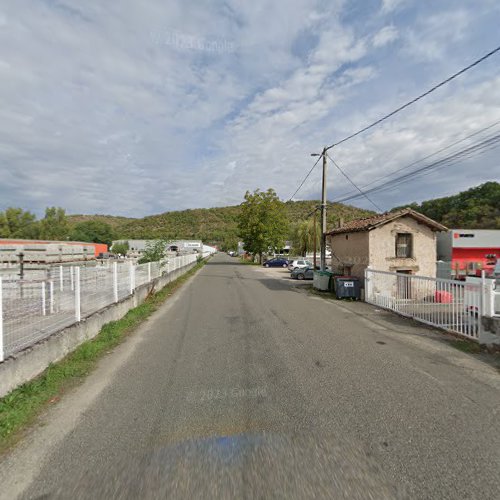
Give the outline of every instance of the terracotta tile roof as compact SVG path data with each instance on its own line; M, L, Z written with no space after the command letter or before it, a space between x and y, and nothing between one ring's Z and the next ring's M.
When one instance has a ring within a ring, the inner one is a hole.
M416 220L420 223L426 225L435 231L447 231L447 228L443 225L412 209L407 208L393 212L389 212L366 218L353 220L346 223L341 227L332 230L326 233L330 235L354 232L368 231L401 217L408 216Z

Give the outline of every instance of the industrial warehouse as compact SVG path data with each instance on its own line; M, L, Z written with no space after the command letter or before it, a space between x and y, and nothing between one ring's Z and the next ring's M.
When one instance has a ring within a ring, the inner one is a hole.
M99 254L107 252L108 248L106 244L82 242L64 241L27 240L23 239L0 239L0 264L10 265L17 264L21 261L32 264L54 264L67 262L71 262L95 260Z

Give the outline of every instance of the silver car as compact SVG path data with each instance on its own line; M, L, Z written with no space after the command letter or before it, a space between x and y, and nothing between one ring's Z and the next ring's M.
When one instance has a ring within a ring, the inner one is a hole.
M291 273L291 277L292 279L305 280L312 280L314 276L314 271L312 265L311 267L299 268L294 269Z
M296 269L299 269L313 266L313 263L307 260L303 259L298 259L300 260L294 260L289 263L288 268L291 272L292 271Z

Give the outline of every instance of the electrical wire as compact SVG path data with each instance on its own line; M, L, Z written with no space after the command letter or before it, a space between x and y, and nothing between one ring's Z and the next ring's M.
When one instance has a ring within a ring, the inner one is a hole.
M436 155L471 138L496 126L500 124L500 120L499 120L462 138L451 143L437 150L432 153L412 162L405 166L397 169L374 180L364 185L363 188L365 188L393 175L396 173L403 171ZM340 196L347 196L355 193L355 191L351 191L343 194Z
M473 68L496 53L500 51L500 45L483 56L467 66L431 88L405 104L365 127L335 143L327 147L326 151L345 142L355 137L372 128L422 99L441 87Z
M458 161L465 159L469 159L475 155L480 154L500 146L500 134L497 134L469 147L467 147L448 156L395 178L381 184L365 191L365 194L376 192L395 187L422 173L430 173L435 170L441 168L454 164ZM356 194L352 196L345 196L334 201L336 202L342 202L358 198L362 195Z
M367 199L378 211L383 212L384 212L364 191L359 188L337 163L326 152L324 153L327 157L333 164L342 174L359 192L359 193Z
M319 162L322 156L319 156L318 158L312 167L299 186L294 193L287 201L287 202L291 201L302 187L315 168Z
M434 170L455 164L457 161L470 158L475 154L483 153L493 148L500 146L500 135L493 141L488 143L474 146L474 149L468 148L467 149L438 161L425 166L407 174L398 177L366 191L368 193L384 191L396 187L417 175L426 175L433 172ZM346 196L334 201L341 202L359 198L360 194L355 194L351 196Z

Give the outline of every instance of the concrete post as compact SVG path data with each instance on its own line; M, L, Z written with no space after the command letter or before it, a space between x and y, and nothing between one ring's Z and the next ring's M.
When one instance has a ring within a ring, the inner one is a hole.
M372 298L371 289L371 280L369 274L370 269L371 268L367 267L364 272L365 281L364 285L365 289L365 296L364 298L365 302L371 302Z
M64 288L64 284L63 277L64 279L63 270L63 265L59 266L59 275L60 287L60 291L62 292Z
M80 269L78 266L74 268L74 280L75 302L75 318L77 322L81 322L81 307L80 284Z
M74 291L74 270L73 266L70 266L70 285L71 291Z

